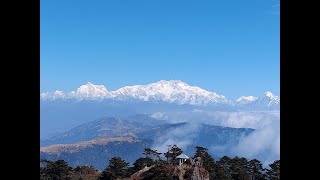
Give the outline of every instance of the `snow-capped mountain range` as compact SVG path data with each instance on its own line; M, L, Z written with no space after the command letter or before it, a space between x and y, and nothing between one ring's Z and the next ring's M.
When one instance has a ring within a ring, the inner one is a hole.
M110 92L104 85L95 85L89 82L86 84L82 85L74 91L67 93L57 90L53 92L40 93L40 100L61 100L74 99L79 101L86 100L111 100L124 101L128 100L151 101L160 101L169 103L197 105L219 104L234 105L242 105L255 104L264 105L268 107L280 104L280 96L275 96L269 91L265 92L262 96L258 97L250 96L242 96L238 99L234 101L229 100L225 96L217 94L218 93L208 91L196 86L191 86L179 80L159 80L161 81L145 85L126 86Z

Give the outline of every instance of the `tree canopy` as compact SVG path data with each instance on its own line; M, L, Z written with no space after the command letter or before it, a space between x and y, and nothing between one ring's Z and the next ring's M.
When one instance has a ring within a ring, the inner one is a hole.
M47 160L40 160L40 180L78 180L82 179L87 180L102 180L127 179L135 173L141 170L145 167L151 168L147 172L142 172L144 179L163 180L178 179L178 177L168 173L167 169L173 168L178 165L175 162L177 156L184 152L176 145L172 145L164 155L171 161L167 162L161 159L158 152L147 147L144 152L145 157L138 158L133 164L133 166L129 166L129 163L124 160L120 157L114 157L110 159L108 164L104 170L100 172L91 166L77 166L74 168L70 167L66 161L62 160L53 161ZM210 180L216 179L231 180L280 180L280 160L277 160L270 164L269 163L269 168L264 168L261 162L256 159L249 160L243 157L233 157L224 156L216 161L214 159L210 154L207 148L199 146L196 146L193 158L201 157L202 161L202 167L208 171ZM188 171L184 176L188 179L192 175L192 171Z

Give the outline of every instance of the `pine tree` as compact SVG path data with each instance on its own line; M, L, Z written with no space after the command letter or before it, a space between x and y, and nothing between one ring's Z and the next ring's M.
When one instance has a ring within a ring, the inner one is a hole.
M231 169L232 159L227 156L223 156L218 162L217 160L216 172L215 177L212 179L217 179L232 180Z
M46 179L59 180L61 179L66 180L70 179L70 175L72 168L68 165L66 161L62 160L53 161L45 160L41 160L42 168L41 166L40 172L41 170L40 179Z
M215 179L216 175L215 169L216 165L214 160L210 154L208 153L208 149L200 146L196 146L195 148L196 150L194 157L194 158L198 157L202 157L201 158L203 162L203 166L209 173L209 175L211 179Z
M147 158L151 158L152 152L153 150L149 148L145 148L143 153L146 157Z
M269 164L270 169L267 169L267 179L272 180L280 180L280 160L277 160L275 161L271 164Z
M266 178L266 176L264 172L265 172L265 169L260 161L256 159L252 159L254 160L250 160L248 164L248 171L249 175L251 178L251 180L265 180Z
M231 160L231 167L230 167L232 179L241 180L250 180L249 174L248 171L248 160L246 158L240 157L236 157Z
M119 157L113 157L113 158L109 160L109 164L105 170L104 170L99 178L101 180L110 180L120 178L124 178L129 176L130 175L128 171L128 167L129 163L128 163L124 160L123 160Z

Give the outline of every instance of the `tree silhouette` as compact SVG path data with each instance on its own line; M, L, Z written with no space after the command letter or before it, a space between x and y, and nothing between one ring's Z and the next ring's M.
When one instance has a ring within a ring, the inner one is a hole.
M140 158L135 161L132 167L129 167L127 162L119 157L114 157L109 160L109 164L102 173L98 172L93 166L78 166L73 169L63 160L52 161L48 160L40 160L40 180L77 180L82 179L91 180L98 179L103 180L126 179L131 175L147 166L152 166L149 170L144 172L141 174L137 173L137 176L142 179L159 180L172 180L179 179L178 174L180 170L177 171L177 167L175 163L176 157L183 152L177 145L172 145L165 154L165 156L171 159L170 163L166 162L160 158L160 153L147 147L144 152L147 157ZM208 171L210 180L214 179L233 180L280 180L280 160L277 160L270 164L269 163L270 169L265 169L260 161L256 159L249 160L243 157L237 157L232 158L225 156L216 161L213 158L208 152L208 149L200 146L196 146L195 151L194 158L200 157L202 160L202 167ZM194 172L191 161L185 164L186 170L183 177L186 179L190 179Z
M194 158L198 157L202 157L201 158L203 162L203 166L209 173L210 177L212 177L212 178L216 176L216 171L215 173L216 166L215 162L211 155L208 153L208 149L200 146L196 146L195 149L196 152L195 153Z
M124 160L123 160L119 157L113 157L113 158L109 160L109 164L106 169L102 172L100 177L98 178L101 180L110 180L120 178L124 178L129 176L130 175L128 171L128 167L129 163L128 163Z
M47 180L45 179L59 180L63 179L64 180L69 180L70 178L70 173L72 169L70 166L68 166L67 162L63 160L52 161L46 160L42 160L39 162L43 165L42 166L40 169L40 179Z
M280 160L277 160L275 161L271 164L269 164L270 169L267 169L267 178L271 180L280 180Z
M152 152L153 150L149 148L145 148L143 153L146 157L147 158L151 158L152 154Z
M252 159L254 160L250 160L248 164L248 173L251 179L254 180L262 180L266 179L266 177L265 173L264 173L266 169L262 167L264 166L262 164L259 160L255 159Z
M232 179L245 180L250 179L248 172L248 160L246 158L240 157L236 157L232 159L231 163L231 167L230 167Z

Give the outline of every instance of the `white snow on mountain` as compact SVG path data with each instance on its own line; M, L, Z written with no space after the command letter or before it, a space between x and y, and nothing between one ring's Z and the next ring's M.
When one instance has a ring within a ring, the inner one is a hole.
M275 105L279 105L280 103L280 96L277 96L272 93L273 92L268 91L263 94L265 95L263 95L259 98L257 103L264 105L267 105L269 107Z
M247 104L252 102L258 99L258 97L250 96L242 96L236 100L237 103L242 104Z
M66 96L64 92L59 90L55 90L57 91L51 92L41 93L40 96L43 100L53 100L66 98Z
M161 101L170 103L181 104L199 105L216 104L222 104L231 105L235 104L240 105L254 105L261 104L268 107L280 104L280 96L275 96L269 90L260 97L248 96L242 96L233 102L222 95L216 94L218 93L208 91L196 86L191 86L180 80L161 80L157 82L144 85L140 85L126 86L113 91L108 91L104 85L95 85L89 82L83 85L67 94L61 91L49 92L40 94L40 98L43 100L72 99L82 100L86 99L95 100L101 100L108 99L122 101L130 100L151 101Z
M280 96L277 96L272 93L273 92L267 91L262 95L258 97L250 96L242 96L236 100L235 104L238 106L254 108L258 108L265 107L271 108L271 107L276 109L280 108Z
M203 105L211 102L220 103L229 103L226 97L221 95L215 94L217 93L207 91L196 86L191 86L179 80L170 80L168 81L162 80L155 83L147 84L149 85L144 85L126 86L117 90L112 92L114 96L121 100L126 100L124 99L128 97L138 99L145 101L151 101L153 100L158 101L162 101L172 103L182 104Z
M112 97L112 94L108 91L104 85L95 85L90 82L86 83L88 84L81 85L76 91L72 91L67 95L71 98L82 99L101 99L108 98Z

